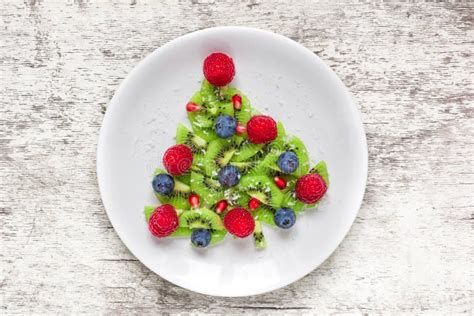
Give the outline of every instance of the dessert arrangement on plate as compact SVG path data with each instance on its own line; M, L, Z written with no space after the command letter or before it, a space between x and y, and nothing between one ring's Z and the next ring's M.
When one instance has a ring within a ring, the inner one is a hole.
M325 162L321 161L311 168L307 150L303 142L295 136L287 135L282 124L252 107L247 97L235 87L229 86L235 74L235 67L232 58L222 53L212 53L205 59L203 67L204 77L200 90L195 93L185 106L192 129L178 123L175 145L167 149L163 157L163 168L156 169L152 181L152 186L161 206L146 206L144 210L149 229L152 235L158 238L173 237L188 237L194 247L202 248L221 242L228 233L237 238L253 237L256 249L265 248L266 244L262 224L281 229L289 229L295 224L298 214L306 208L315 206L325 194L329 185L328 174Z

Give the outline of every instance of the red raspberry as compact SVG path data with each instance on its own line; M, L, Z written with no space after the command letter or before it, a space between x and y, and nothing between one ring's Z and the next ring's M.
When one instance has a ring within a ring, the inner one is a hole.
M270 142L274 140L277 136L277 125L275 121L271 117L263 115L258 115L252 117L247 123L247 131L248 137L251 142L255 144L262 144Z
M254 232L255 222L252 216L246 209L242 208L234 208L227 213L224 218L224 225L227 230L232 234L240 238L246 237L250 235Z
M186 145L180 144L171 147L167 149L163 157L163 163L168 173L174 176L178 176L183 174L188 171L192 163L193 159L193 155L191 150Z
M322 177L318 174L306 174L298 179L296 185L296 197L301 201L307 204L312 204L317 202L324 195L327 190L327 186Z
M224 86L231 82L235 74L235 69L234 64L232 58L223 53L217 52L219 53L213 53L206 57L204 61L203 68L204 75L207 80L213 85L218 86Z
M149 220L149 230L154 236L159 238L168 236L174 232L178 228L179 222L178 216L176 210L172 205L168 204L164 204L156 208L152 214Z

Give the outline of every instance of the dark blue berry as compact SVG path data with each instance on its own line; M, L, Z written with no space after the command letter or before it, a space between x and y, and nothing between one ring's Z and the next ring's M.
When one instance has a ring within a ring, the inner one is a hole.
M170 175L166 174L158 174L153 178L152 185L155 192L164 195L168 195L173 191L175 183L173 178Z
M236 131L237 122L235 118L231 116L227 115L221 115L216 118L214 125L214 128L217 135L222 138L228 138L234 135Z
M274 221L277 226L284 229L287 229L291 227L295 224L296 218L295 212L290 208L280 208L275 212L274 217Z
M191 242L197 247L204 248L202 247L206 247L210 244L211 238L211 236L209 230L204 229L200 228L201 229L194 229L192 232L191 238Z
M225 187L232 187L238 184L241 176L239 169L237 167L230 165L224 167L219 171L218 175L219 179L218 179L220 184Z
M299 161L297 155L292 151L286 151L279 156L277 163L278 166L282 172L288 174L292 173L297 169L299 165Z

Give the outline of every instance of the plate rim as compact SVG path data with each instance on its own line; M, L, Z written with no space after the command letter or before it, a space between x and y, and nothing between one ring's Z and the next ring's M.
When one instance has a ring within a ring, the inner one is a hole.
M349 90L332 68L328 65L318 56L306 47L290 38L280 34L267 30L244 26L219 26L197 30L177 37L158 47L138 62L119 84L108 104L99 132L96 154L96 177L102 204L109 220L115 232L128 251L147 268L161 278L174 285L189 291L211 296L220 297L246 297L260 295L274 291L283 288L300 280L315 270L328 260L346 237L350 231L359 212L363 202L367 187L368 171L368 148L366 132L361 118L361 114L352 95ZM134 75L145 63L161 51L180 41L206 33L220 32L226 30L252 32L259 33L279 39L307 54L311 54L325 70L331 76L337 81L348 97L354 117L360 127L362 139L361 146L363 165L362 193L353 216L348 227L344 228L345 233L337 239L336 245L320 263L293 280L277 286L247 293L236 293L232 295L221 295L212 291L208 291L184 284L163 276L154 269L140 259L129 246L121 234L116 228L104 201L104 181L105 176L101 176L102 172L100 170L103 163L103 154L105 131L110 122L110 110L115 107L116 100L124 88Z

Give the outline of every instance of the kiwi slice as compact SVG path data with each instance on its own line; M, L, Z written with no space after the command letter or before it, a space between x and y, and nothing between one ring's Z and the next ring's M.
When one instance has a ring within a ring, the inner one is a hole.
M259 161L253 168L249 170L249 174L256 175L267 174L271 176L273 176L277 174L280 170L277 165L277 161L279 157L280 153L274 151L270 151L264 158L259 160Z
M252 111L249 100L245 95L241 94L240 93L242 100L241 107L239 110L235 110L234 113L235 118L243 125L246 125L252 116Z
M268 225L272 227L276 226L274 221L274 217L275 209L267 205L262 204L261 206L252 212L252 213L254 217L255 221L259 221Z
M242 99L241 104L241 108L239 109L235 109L234 112L234 116L237 120L239 122L245 126L252 116L252 110L249 99L239 90L235 88L231 87L225 87L221 89L223 96L224 94L225 100L232 102L232 97L237 94L241 96Z
M211 240L210 244L212 245L216 244L220 242L224 239L227 234L227 231L225 230L211 230Z
M189 147L194 154L202 154L207 147L207 141L204 139L198 136L192 132L186 127L182 124L178 124L176 135L176 140L177 144L184 144Z
M286 132L284 128L283 123L280 121L278 121L277 124L277 139L280 139L286 136Z
M230 199L228 200L231 205L233 206L237 206L247 208L248 206L249 201L251 197L247 194L244 192L239 192L235 199Z
M239 149L233 156L231 160L233 162L242 162L247 160L251 158L255 155L262 149L264 145L262 144L254 144L247 140L246 141L242 143Z
M185 227L178 227L177 230L172 233L169 237L190 237L192 233L192 229Z
M193 126L193 131L196 132L194 133L204 139L208 142L219 138L219 137L215 132L213 126L212 128L208 128L196 129Z
M189 186L190 182L190 174L189 172L179 176L173 176L173 178L175 181L175 189L177 188L178 191L188 192L186 186ZM163 169L160 168L156 168L153 174L153 176L161 174L167 174L167 171ZM187 185L185 186L181 186L181 184ZM176 184L177 182L177 186L176 188Z
M299 166L297 170L293 173L294 175L299 176L298 177L308 173L309 169L309 158L307 150L304 144L298 137L294 136L289 139L289 140L286 144L285 150L289 150L294 152L298 158L299 162Z
M264 204L272 206L274 208L280 207L282 200L283 202L284 195L271 179L264 175L248 175L241 178L239 184L239 190L243 191L252 197L256 198Z
M255 227L254 232L253 234L255 247L258 249L262 249L266 248L266 243L264 235L262 231L262 227L260 221L256 221L255 223Z
M202 201L210 205L214 204L220 200L223 199L224 195L222 187L218 181L199 172L193 171L191 174L191 180L190 182L191 190L201 196L201 201Z
M199 129L212 126L213 120L212 122L212 118L210 119L209 120L209 115L206 115L207 110L207 106L205 100L205 98L201 92L202 91L199 91L194 94L190 100L190 102L192 102L198 105L202 108L200 111L194 112L188 112L188 119L190 120L192 127L193 125L193 131L195 128Z
M214 115L223 114L230 115L234 115L234 110L233 105L231 99L226 93L225 88L216 87L211 84L206 80L203 80L201 87L200 93L201 97L201 104L205 109L208 114Z
M326 184L326 186L329 186L329 176L326 163L324 162L326 161L319 161L317 165L310 170L310 173L316 173L320 175L323 179Z
M173 176L175 184L174 188L172 193L168 195L163 195L156 193L155 194L159 201L163 204L169 204L173 205L177 209L189 209L190 206L188 202L188 197L191 192L190 183L190 174L186 174L182 176ZM154 173L154 175L166 173L163 169L157 168Z
M212 211L206 208L200 208L198 209L186 211L181 214L179 218L179 227L186 227L191 229L202 228L212 230L225 230L221 219L219 215Z
M232 157L236 153L238 146L233 138L229 140L223 139L217 139L210 142L207 150L204 156L205 171L208 176L216 175L220 168L221 168L228 164Z
M144 209L144 213L146 221L148 222L151 215L156 208L156 206L145 206Z
M305 206L305 204L297 199L295 193L294 189L293 189L286 191L284 198L282 202L282 207L287 207L292 209L296 212L294 213L300 213L298 212L302 211Z
M239 168L242 174L246 174L247 173L253 168L257 165L258 162L256 161L250 160L252 161L238 162L230 162L229 164Z
M298 137L294 136L290 137L284 136L282 138L278 138L274 141L266 146L263 151L268 153L269 152L282 153L286 151L293 151L296 155L298 157L299 165L298 169L292 174L299 177L309 172L309 158L307 150L304 144Z
M221 88L215 87L205 80L203 80L200 91L191 98L191 102L201 105L201 110L196 112L189 112L188 117L191 123L193 131L196 135L207 141L210 141L218 138L214 131L214 122L218 115L234 115L234 109L231 101L222 96Z

